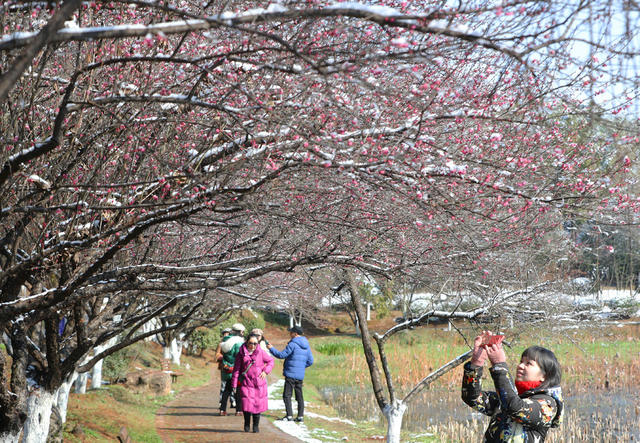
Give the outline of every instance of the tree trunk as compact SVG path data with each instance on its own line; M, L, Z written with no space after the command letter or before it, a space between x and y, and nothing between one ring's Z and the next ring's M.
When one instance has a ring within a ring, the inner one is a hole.
M159 321L158 320L154 318L143 324L141 328L141 332L144 334L159 328L161 326ZM146 341L158 341L154 334L144 339Z
M12 362L7 361L7 356L6 352L0 352L0 374L11 374L8 383L5 379L0 386L0 442L18 442L21 433L27 416L28 384L26 376L26 370L28 358L25 334L20 328L15 328L10 335L6 335L4 341L7 346L7 350L11 350Z
M42 389L36 389L30 393L27 403L27 418L24 425L22 443L41 443L46 441L49 431L52 408L55 400L55 394Z
M61 385L58 389L56 395L56 402L59 412L62 424L66 423L66 418L68 402L70 391L73 384L78 375L78 373L74 371Z
M78 374L76 381L75 379L74 391L75 393L80 394L86 394L86 389L88 378L88 372L86 372Z
M102 384L102 376L103 358L96 363L91 370L91 389L97 389L101 388ZM99 354L106 349L116 344L117 340L115 337L106 342L104 345L99 345L94 348L93 354L95 355Z
M3 433L0 433L0 443L18 443L20 435L20 433L14 434L7 432Z
M362 336L359 319L357 316L355 319L354 326L355 328L356 336L361 338Z
M96 363L92 369L91 376L91 389L97 389L101 388L102 384L102 372L103 360L101 360Z
M172 363L177 365L180 366L180 359L182 351L182 347L183 343L181 340L176 340L178 339L174 338L171 341L170 349L171 359Z
M407 404L400 400L396 400L391 404L387 405L383 413L387 420L387 443L400 443L402 420L403 422L403 416L407 408Z
M92 369L91 376L91 389L98 389L102 387L102 371L104 358L96 363ZM104 344L96 346L94 349L94 355L100 354L104 350L116 345L118 340L117 337L113 337Z
M384 388L380 373L371 343L371 338L366 320L366 314L355 282L350 274L346 271L345 275L351 296L352 302L358 322L365 358L368 365L371 380L375 398L381 411L384 411L388 404L383 392Z

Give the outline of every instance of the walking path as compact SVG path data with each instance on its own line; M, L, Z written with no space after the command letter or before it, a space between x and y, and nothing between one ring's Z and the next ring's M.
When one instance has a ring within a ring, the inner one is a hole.
M298 442L302 441L283 432L272 424L268 418L274 419L280 411L267 411L262 414L259 433L244 433L243 428L243 417L233 415L234 409L228 409L229 416L219 416L219 376L216 365L212 365L212 376L211 383L201 387L189 389L180 393L176 398L161 408L156 415L156 429L163 442L170 443L233 442L284 442Z

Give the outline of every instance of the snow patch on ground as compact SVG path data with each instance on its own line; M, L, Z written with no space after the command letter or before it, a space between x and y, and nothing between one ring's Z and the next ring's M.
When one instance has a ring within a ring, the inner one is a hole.
M310 430L302 423L277 420L272 423L282 431L299 439L307 443L321 443L328 440L337 441L341 439L328 435L324 435L323 440L319 440L313 437ZM276 411L282 411L284 417L285 411L284 401L279 396L284 384L284 379L279 379L278 381L268 386L269 410ZM355 422L337 417L329 417L307 411L311 403L305 401L305 417L317 418L328 421L335 422L339 422L355 426ZM314 432L327 432L321 429L315 429Z
M339 422L355 426L355 423L352 421L347 419L343 419L338 417L329 417L318 414L311 412L305 412L305 416L322 419L327 421L334 422Z
M303 423L301 423L277 420L272 423L282 431L299 439L306 443L322 443L322 441L311 437L309 430ZM284 387L284 379L280 379L276 382L268 386L269 409L272 410L285 411L284 401L280 398L276 398L277 393ZM309 404L305 402L305 406L309 407Z
M308 429L304 424L293 422L277 420L272 423L282 431L297 438L306 443L323 443L322 441L311 437L310 433Z
M276 398L276 392L279 392L284 386L284 379L279 379L278 381L268 386L268 400L269 410L285 411L285 407L284 402L281 397Z

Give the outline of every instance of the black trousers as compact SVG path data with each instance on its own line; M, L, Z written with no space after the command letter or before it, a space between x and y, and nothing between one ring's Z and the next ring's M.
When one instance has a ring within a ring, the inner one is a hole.
M253 417L253 432L259 432L259 424L261 415L260 413L256 414L253 414L249 412L244 411L243 413L244 417L244 430L245 432L249 432L250 428L251 417Z
M223 391L220 406L220 411L226 411L227 407L227 400L231 398L231 405L232 409L235 405L236 412L242 410L242 408L239 399L234 397L233 392L232 383L231 385L231 380L228 380ZM234 401L235 398L235 402Z
M304 403L302 387L303 387L303 381L287 377L285 377L284 389L283 396L283 400L285 404L286 411L286 415L289 417L293 415L292 406L292 392L295 392L295 398L297 402L297 407L298 417L304 417Z
M224 396L225 390L227 384L231 385L231 380L225 381L221 379L220 386L219 401L222 409L223 400ZM230 408L235 408L235 397L232 392L231 390L227 395L227 397L230 403ZM225 399L224 403L225 407L224 409L226 410L226 406L227 400Z

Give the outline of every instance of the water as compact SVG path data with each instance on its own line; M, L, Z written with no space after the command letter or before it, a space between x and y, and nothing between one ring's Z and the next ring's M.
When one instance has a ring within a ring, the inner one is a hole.
M640 405L637 396L630 391L596 390L565 395L565 417L563 426L558 430L550 431L548 441L554 442L601 441L640 441ZM476 412L463 403L460 397L460 392L449 389L433 389L424 392L409 405L403 421L403 429L412 432L425 432L437 429L440 435L462 428L483 430L490 418ZM341 416L358 422L374 422L384 426L384 419L378 408L372 392L360 387L325 387L320 390L324 401L336 409ZM457 433L448 437L461 437Z

